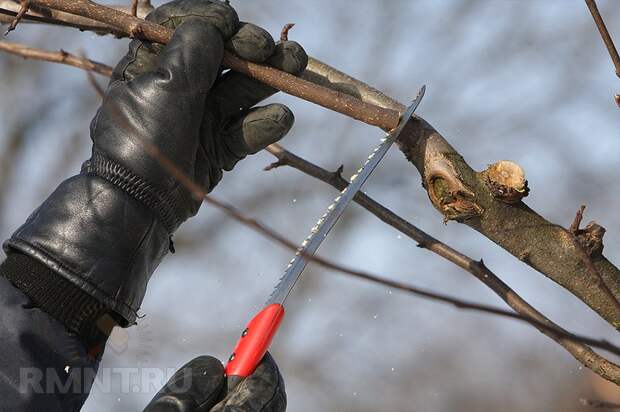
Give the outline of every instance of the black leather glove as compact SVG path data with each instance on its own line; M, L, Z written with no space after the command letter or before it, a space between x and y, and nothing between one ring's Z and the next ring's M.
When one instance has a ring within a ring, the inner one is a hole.
M230 392L228 392L222 364L215 358L208 356L198 357L183 366L158 393L143 412L236 412L240 411L249 412L281 412L286 410L286 397L284 383L275 362L268 352L253 374L246 378Z
M275 43L269 34L257 26L240 23L234 9L224 2L201 0L178 0L156 9L146 19L176 30L168 46L135 40L130 43L129 52L116 67L101 107L91 124L92 156L84 165L80 174L64 181L4 245L7 252L25 254L45 264L53 275L44 277L27 269L10 279L38 305L65 323L70 330L79 332L85 324L93 324L101 311L111 310L123 326L134 323L151 275L171 246L171 236L180 224L197 212L201 203L146 149L153 146L181 172L206 189L212 190L222 177L222 170L231 170L237 161L282 138L293 124L293 115L285 106L276 104L255 108L251 107L277 91L235 72L221 73L220 65L225 47L247 60L271 64L296 75L305 69L307 57L301 46L293 42Z

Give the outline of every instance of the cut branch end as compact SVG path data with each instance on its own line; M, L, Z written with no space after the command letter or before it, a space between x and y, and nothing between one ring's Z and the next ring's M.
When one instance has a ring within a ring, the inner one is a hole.
M528 183L525 178L525 174L522 168L517 164L511 161L503 160L490 165L486 171L487 181L489 187L494 198L503 202L511 204L519 202L522 198L527 196L529 192Z

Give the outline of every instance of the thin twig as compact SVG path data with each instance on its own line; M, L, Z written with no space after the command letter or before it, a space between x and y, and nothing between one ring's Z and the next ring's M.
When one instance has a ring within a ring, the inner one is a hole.
M30 1L28 0L22 0L20 3L20 8L17 14L9 26L6 32L5 31L5 36L9 34L11 31L15 30L16 27L21 20L28 11L30 7Z
M585 0L586 3L590 11L604 43L607 49L611 59L616 71L616 75L620 78L620 57L612 39L609 33L596 4L595 0Z
M105 94L104 90L103 89L99 84L92 71L90 70L86 70L86 75L89 82L100 98L103 99ZM80 52L80 57L84 59L89 61L86 56L84 52Z
M0 41L0 50L12 54L20 56L26 59L32 59L64 64L68 65L109 77L112 73L112 68L102 63L79 57L62 50L54 52L30 47L21 44L3 41Z
M130 12L132 16L137 17L138 4L138 0L132 0L131 3L131 7Z
M32 8L24 15L22 19L24 23L34 23L47 24L65 27L70 27L75 28L81 31L91 31L100 35L111 34L119 37L123 37L127 35L111 27L90 19L50 9L40 8L36 11ZM19 9L11 8L16 4L9 0L0 0L0 24L10 24L18 13Z
M280 37L280 41L288 41L288 37L289 31L296 25L293 23L288 23L284 25L281 31Z
M574 234L572 235L576 235L580 227L581 223L583 219L583 214L585 210L586 206L582 204L576 213L574 220L568 229Z

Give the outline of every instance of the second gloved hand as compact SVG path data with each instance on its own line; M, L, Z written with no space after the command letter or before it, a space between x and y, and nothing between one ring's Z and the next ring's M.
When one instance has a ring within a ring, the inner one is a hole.
M268 352L253 374L245 379L231 391L227 390L223 365L215 358L208 356L201 356L189 362L173 375L166 385L157 394L143 412L235 412L239 411L252 412L283 412L286 408L286 397L284 383L275 362Z

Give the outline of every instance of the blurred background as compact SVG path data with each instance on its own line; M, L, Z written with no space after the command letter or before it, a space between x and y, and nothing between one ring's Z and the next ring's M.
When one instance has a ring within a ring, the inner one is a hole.
M277 37L284 23L297 23L289 37L300 42L309 53L407 103L423 83L429 88L418 113L436 127L476 170L499 159L511 159L524 167L532 190L525 202L551 221L568 227L579 205L587 204L586 221L595 220L607 229L604 254L613 262L620 263L620 218L618 212L620 137L620 111L612 99L620 84L584 1L299 1L232 2L242 19L261 25ZM290 411L490 411L583 411L580 397L620 402L620 391L577 363L567 352L527 324L471 312L465 312L310 265L289 301L286 320L271 350L285 378ZM176 235L176 254L167 258L151 280L139 324L107 346L101 368L155 368L173 371L200 353L226 359L246 321L265 300L292 254L207 205ZM63 179L77 172L91 150L87 127L100 102L84 73L78 69L0 54L0 238L7 238ZM571 331L618 341L617 333L579 300L469 228L450 221L446 226L428 200L417 172L394 147L364 189L370 196L451 246L485 263L535 307ZM460 298L505 307L504 303L469 274L423 249L353 204L319 252L334 261ZM335 194L332 188L288 167L262 172L274 159L265 151L245 160L212 193L300 243ZM348 177L382 137L379 130L281 93L270 100L286 103L296 113L296 125L282 143L286 148L332 171L342 164ZM73 30L22 24L6 39L43 48L86 52L89 57L112 65L124 54L128 41ZM158 388L139 378L127 391L114 373L109 385L96 386L84 408L86 412L142 410ZM620 43L620 2L599 0L599 7L613 38Z

